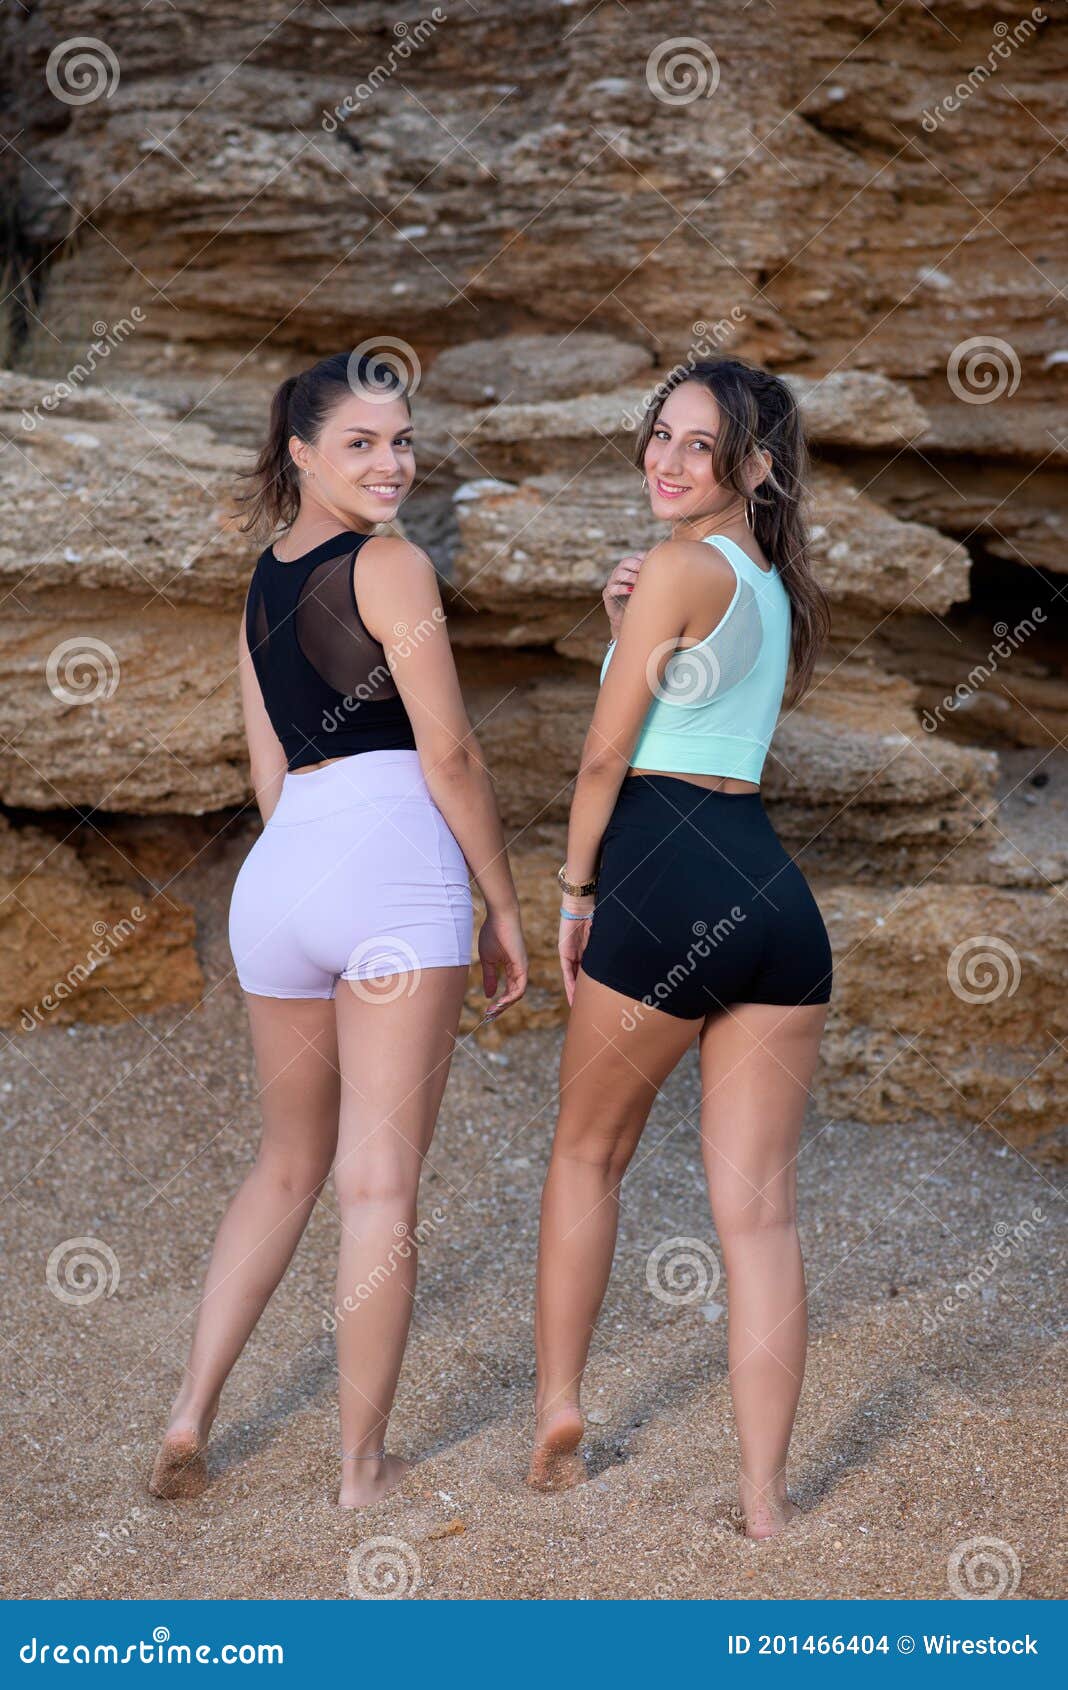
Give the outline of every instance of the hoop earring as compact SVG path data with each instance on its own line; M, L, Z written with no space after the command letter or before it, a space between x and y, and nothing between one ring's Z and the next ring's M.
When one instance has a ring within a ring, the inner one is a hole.
M745 502L745 517L748 528L753 531L754 527L753 508L751 500L747 498Z
M647 476L643 475L641 484L644 491L648 488Z

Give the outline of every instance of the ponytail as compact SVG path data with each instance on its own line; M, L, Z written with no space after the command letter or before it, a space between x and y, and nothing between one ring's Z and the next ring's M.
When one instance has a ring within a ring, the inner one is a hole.
M237 495L237 502L246 515L239 527L241 532L258 532L265 538L281 527L288 527L296 517L300 502L298 471L290 455L288 442L293 432L289 420L292 397L300 378L290 375L276 388L271 401L267 437L252 468L238 474L252 483L250 491Z

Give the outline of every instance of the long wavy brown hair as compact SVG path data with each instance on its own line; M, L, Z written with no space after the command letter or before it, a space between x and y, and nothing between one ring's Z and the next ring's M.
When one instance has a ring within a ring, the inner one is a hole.
M775 566L790 597L792 611L790 704L798 701L811 685L815 663L830 631L830 603L812 568L805 508L810 460L802 420L793 392L781 378L735 357L725 356L674 368L655 391L638 436L634 461L644 470L645 453L667 395L687 380L701 383L715 399L721 420L713 446L713 470L718 482L752 502L754 535L766 558ZM754 490L749 479L755 453L768 453L772 465L765 480Z

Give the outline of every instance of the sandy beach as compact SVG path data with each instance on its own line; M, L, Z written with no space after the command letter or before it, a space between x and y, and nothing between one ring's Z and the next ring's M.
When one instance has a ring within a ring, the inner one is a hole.
M289 1272L231 1378L210 1447L211 1487L197 1502L157 1502L143 1486L183 1361L206 1254L224 1206L254 1154L258 1121L244 1004L229 967L225 899L247 840L236 838L198 857L175 890L194 904L208 993L201 1008L117 1026L44 1029L6 1046L3 1063L5 1189L6 1491L3 1585L5 1597L341 1597L374 1588L417 1598L941 1597L952 1593L949 1558L1021 1599L1057 1595L1064 1437L1057 1427L1059 1215L1052 1170L1029 1162L989 1130L877 1127L810 1117L800 1162L801 1223L810 1287L811 1351L793 1449L791 1486L804 1514L779 1540L756 1545L740 1534L734 1508L735 1443L726 1373L726 1312L696 1142L697 1064L691 1051L660 1095L625 1187L619 1250L587 1381L589 1483L565 1495L536 1495L522 1482L531 1426L533 1269L539 1192L553 1125L559 1030L525 1030L493 1052L462 1036L422 1188L422 1217L432 1217L390 1445L420 1459L399 1494L361 1514L338 1511L334 1342L328 1329L339 1221L329 1186ZM699 1241L698 1302L667 1300L650 1289L649 1255L678 1239ZM63 1267L76 1239L91 1239L98 1279Z

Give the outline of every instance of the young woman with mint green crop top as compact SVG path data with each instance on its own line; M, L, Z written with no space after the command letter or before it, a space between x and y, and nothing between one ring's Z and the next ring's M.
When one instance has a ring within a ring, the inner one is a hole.
M557 1488L583 1479L580 1385L614 1253L620 1184L658 1089L696 1038L700 1053L702 1153L728 1287L730 1377L740 1448L739 1496L750 1536L773 1536L795 1512L786 1485L787 1452L803 1374L806 1338L804 1274L795 1219L795 1158L830 998L833 968L826 927L807 880L773 828L760 786L792 666L792 702L807 689L829 624L828 602L811 569L803 510L807 456L796 401L785 381L735 358L721 358L671 371L652 400L636 450L654 518L671 526L668 540L619 564L604 592L612 634L572 801L562 885L560 957L571 1012L562 1055L559 1118L543 1197L536 1312L537 1424L529 1481L538 1488Z
M790 655L791 609L789 596L776 569L757 564L737 541L722 533L701 537L724 555L735 573L735 585L727 609L708 637L671 655L648 710L630 760L633 772L652 771L705 775L712 769L718 775L758 783L779 713ZM617 644L613 638L601 666L602 683Z

